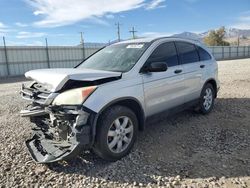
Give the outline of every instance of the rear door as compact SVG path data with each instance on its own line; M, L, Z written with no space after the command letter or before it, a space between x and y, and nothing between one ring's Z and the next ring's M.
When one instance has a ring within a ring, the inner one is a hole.
M202 68L200 67L201 65L199 61L199 55L197 49L195 45L187 42L180 41L176 41L175 43L178 51L179 57L180 62L183 68L183 74L185 82L184 96L185 94L184 101L185 103L199 98L201 89Z
M147 116L152 115L170 108L183 104L184 96L183 97L184 84L182 68L178 61L178 57L176 49L174 42L166 42L159 45L153 52L148 59L146 63L153 62L165 62L168 66L167 71L163 72L142 73L143 79L144 93L146 112Z

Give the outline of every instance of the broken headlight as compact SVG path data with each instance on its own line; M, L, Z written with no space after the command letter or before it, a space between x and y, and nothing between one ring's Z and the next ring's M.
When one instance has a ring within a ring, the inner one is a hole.
M89 86L91 87L86 87L74 89L69 90L62 93L57 96L54 100L52 104L55 105L79 105L83 103L95 90L98 87L96 86Z

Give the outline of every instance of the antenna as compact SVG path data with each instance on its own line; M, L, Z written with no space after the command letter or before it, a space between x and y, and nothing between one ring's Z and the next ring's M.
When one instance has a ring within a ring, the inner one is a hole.
M136 38L135 33L139 31L136 31L134 25L131 30L128 32L132 33L132 38L135 39Z

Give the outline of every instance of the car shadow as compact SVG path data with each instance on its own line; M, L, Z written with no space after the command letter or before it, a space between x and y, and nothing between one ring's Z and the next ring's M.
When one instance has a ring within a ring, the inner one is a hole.
M138 139L132 152L124 158L114 163L107 162L97 157L96 155L89 151L84 152L72 161L56 163L48 165L51 170L61 173L82 175L101 178L116 182L131 183L136 182L151 183L155 182L155 177L160 176L175 176L179 175L186 178L232 177L237 177L250 176L250 123L250 98L217 98L213 111L208 115L203 115L196 113L191 110L187 110L169 117L162 114L148 121L144 132L139 133Z

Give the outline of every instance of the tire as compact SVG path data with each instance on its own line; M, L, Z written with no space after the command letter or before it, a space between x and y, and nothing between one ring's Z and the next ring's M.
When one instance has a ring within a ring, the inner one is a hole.
M138 121L136 116L134 112L130 109L126 107L116 105L118 106L113 106L105 111L100 117L98 121L97 129L96 138L93 150L97 155L105 160L110 161L115 161L120 159L128 154L131 150L135 142L137 136L138 130Z
M198 108L200 113L205 114L207 114L211 112L214 106L215 95L215 91L213 87L210 83L209 83L205 85L202 90L199 102Z

